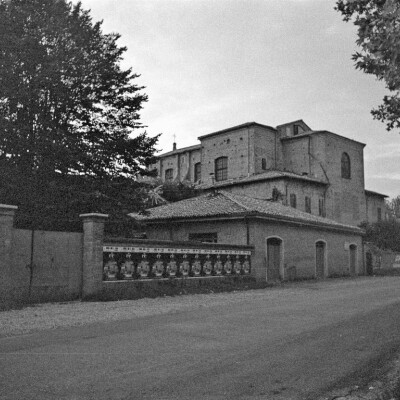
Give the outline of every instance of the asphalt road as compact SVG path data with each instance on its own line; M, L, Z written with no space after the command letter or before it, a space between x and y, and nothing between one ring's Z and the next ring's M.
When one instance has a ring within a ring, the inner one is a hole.
M281 288L257 290L249 301L148 317L138 317L131 320L52 330L0 339L0 399L30 400L81 399L313 399L336 386L367 383L400 347L400 277L385 278L365 278L291 284Z

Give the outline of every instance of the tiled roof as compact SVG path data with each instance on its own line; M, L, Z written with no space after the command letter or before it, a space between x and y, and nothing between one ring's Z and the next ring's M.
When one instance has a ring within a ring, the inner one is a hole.
M365 194L371 196L387 197L390 197L387 195L383 194L373 191L369 190L365 190Z
M158 158L172 155L180 153L184 153L184 152L196 150L201 148L201 145L199 144L190 146L187 147L179 148L175 150L170 151L159 155L156 155L156 158Z
M262 127L276 131L276 128L266 125L258 123L253 121L254 122L249 122L245 123L235 126L221 130L200 136L197 138L200 140L207 137L211 137L215 135L217 135L235 130L246 128L253 126L258 126Z
M325 130L316 130L314 131L307 131L300 134L293 136L289 136L283 137L279 140L284 141L289 141L294 140L305 137L312 136L310 135L325 134L332 135L352 142L360 144L364 146L365 146L365 143L360 142L338 134Z
M253 175L248 177L244 177L218 182L213 183L215 184L201 184L196 187L203 189L214 187L216 188L228 186L248 183L258 181L268 180L285 179L292 179L306 181L312 183L323 185L327 185L327 183L323 181L305 175L301 175L289 172L283 171L273 170L262 173Z
M335 221L324 218L300 211L291 207L283 205L279 203L262 200L240 195L236 195L223 191L214 193L210 193L197 197L184 200L166 205L148 209L148 215L132 214L128 214L134 218L146 222L151 222L184 219L192 219L208 217L228 217L252 215L292 222L296 222L305 224L322 226L333 229L348 230L360 233L363 231L353 226L342 224Z

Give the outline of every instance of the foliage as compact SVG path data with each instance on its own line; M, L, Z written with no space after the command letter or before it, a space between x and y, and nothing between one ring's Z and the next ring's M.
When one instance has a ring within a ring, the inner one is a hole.
M126 48L118 46L119 33L103 34L101 30L101 22L93 23L88 11L83 10L80 2L74 5L63 0L0 0L0 159L30 174L36 173L47 176L55 174L85 174L99 177L133 176L143 169L143 165L151 162L157 138L148 138L146 132L134 135L135 129L143 127L139 121L139 112L148 97L140 91L144 88L132 83L139 76L130 69L122 70L120 63Z
M387 88L392 94L384 97L383 102L377 109L372 110L372 116L376 119L386 123L387 131L396 128L400 128L400 2L396 0L337 0L335 9L342 14L346 22L352 20L358 28L358 38L356 43L362 50L353 55L356 68L368 74L373 74L380 80L384 81Z
M199 194L199 190L195 188L194 184L188 181L181 182L169 181L165 181L161 187L162 196L166 201L170 202L174 202L197 196Z
M20 228L50 230L81 230L82 222L79 217L80 214L95 212L109 214L108 228L116 234L121 234L127 230L137 229L132 219L125 215L131 212L138 212L150 206L150 202L146 187L142 184L126 177L102 178L87 176L70 176L54 175L51 180L46 179L39 175L27 176L24 172L12 171L12 180L6 166L0 164L0 203L17 205L16 226Z
M400 196L397 196L397 197L390 200L386 201L386 207L390 214L390 217L395 218L400 218Z
M274 202L279 202L284 198L284 194L275 187L274 187L272 191L272 196L271 200Z
M370 242L374 244L381 249L388 249L396 252L400 252L400 223L395 220L389 220L387 221L383 221L377 222L372 224L364 223L361 227L366 230L366 234L365 241Z

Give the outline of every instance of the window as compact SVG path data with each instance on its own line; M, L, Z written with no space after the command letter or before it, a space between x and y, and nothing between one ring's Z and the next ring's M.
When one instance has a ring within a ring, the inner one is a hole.
M227 180L228 174L228 161L227 157L221 157L215 160L215 177L216 181L220 181Z
M197 182L201 180L201 163L199 162L194 165L194 181Z
M290 206L294 208L298 207L297 206L297 201L296 194L290 194Z
M189 241L196 241L210 243L217 243L217 232L207 232L205 233L189 233Z
M165 172L165 181L172 181L173 179L173 170L171 167L170 169L166 169Z
M307 213L311 213L311 198L308 196L306 196L305 199L305 210Z
M322 198L320 198L319 201L319 216L325 217L326 216L325 205L325 200Z
M348 154L347 153L343 153L341 159L341 174L342 178L349 179L351 178L351 169L350 158Z
M378 207L377 210L377 220L379 223L382 219L382 212L381 208Z
M267 159L263 158L261 160L262 170L266 170L267 169L266 160Z

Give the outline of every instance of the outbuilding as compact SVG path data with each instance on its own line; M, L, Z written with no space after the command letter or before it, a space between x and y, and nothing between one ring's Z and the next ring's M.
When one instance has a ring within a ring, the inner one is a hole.
M135 214L130 215L145 224L148 239L183 241L195 241L254 246L254 253L252 257L252 275L260 281L266 281L334 276L357 275L364 273L363 244L363 231L359 228L307 213L279 203L221 191L216 191L193 198L149 209L145 215Z

